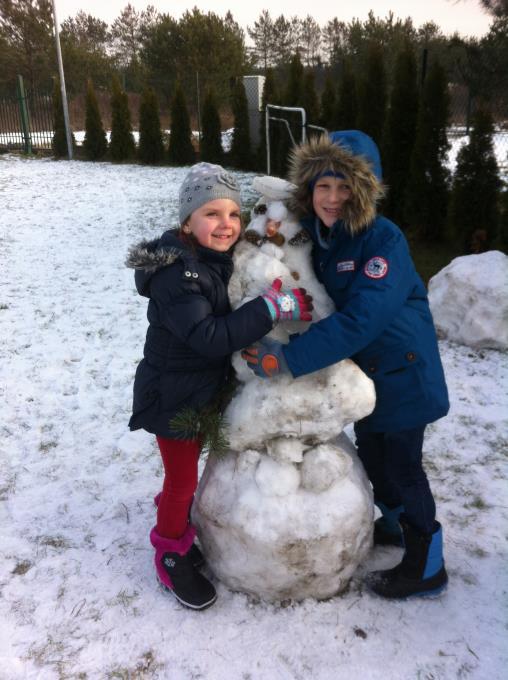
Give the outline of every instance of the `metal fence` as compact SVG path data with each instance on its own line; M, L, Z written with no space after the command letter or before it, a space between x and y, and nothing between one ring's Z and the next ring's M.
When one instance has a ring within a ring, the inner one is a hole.
M4 97L0 98L0 149L7 150L21 150L28 154L41 150L49 151L52 147L53 129L53 121L52 98L51 94L44 94L33 91L26 91L21 76L18 80L18 91L16 96Z

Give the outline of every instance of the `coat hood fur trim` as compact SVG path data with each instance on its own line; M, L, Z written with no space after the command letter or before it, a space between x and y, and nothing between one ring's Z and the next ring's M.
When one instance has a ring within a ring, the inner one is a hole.
M311 182L317 177L328 171L344 175L351 187L353 197L345 204L343 221L347 230L353 235L365 229L376 218L376 205L385 193L382 182L375 175L367 158L353 154L343 147L337 145L326 135L322 135L294 149L291 156L289 178L296 187L289 205L291 210L297 215L299 219L313 215Z
M129 249L125 264L129 268L143 271L148 274L152 274L162 268L172 264L181 256L183 250L175 247L165 247L160 245L160 238L153 240L144 240Z

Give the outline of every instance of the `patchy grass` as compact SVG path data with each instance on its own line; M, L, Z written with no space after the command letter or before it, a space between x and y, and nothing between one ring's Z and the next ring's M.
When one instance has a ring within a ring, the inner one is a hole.
M45 453L50 450L57 447L58 443L59 442L53 441L49 441L45 442L41 442L39 446L40 451Z
M467 508L474 508L480 510L484 510L489 508L491 506L484 501L482 497L477 495L469 502L465 504L466 509Z
M464 253L458 252L456 248L447 243L438 243L432 244L420 242L412 233L406 234L416 269L427 286L429 279L450 263L452 259L459 256Z
M33 565L30 561L26 560L19 562L12 571L12 575L22 575L26 574Z

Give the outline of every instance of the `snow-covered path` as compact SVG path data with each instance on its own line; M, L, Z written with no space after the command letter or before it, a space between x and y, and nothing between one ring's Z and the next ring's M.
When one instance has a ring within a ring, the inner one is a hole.
M148 533L154 521L153 495L159 490L162 469L150 435L127 432L134 369L143 349L146 303L134 293L132 272L122 266L129 244L163 231L176 215L176 193L185 170L23 159L0 156L0 395L2 406L0 449L0 679L37 678L136 678L274 680L369 678L390 680L468 678L494 680L504 678L508 662L506 635L508 495L506 485L508 390L508 355L493 351L476 351L446 342L441 345L452 401L451 415L430 427L426 445L427 465L445 532L450 587L441 599L387 603L363 591L360 572L345 595L324 602L282 603L281 607L257 603L218 584L219 602L209 610L195 614L182 608L156 585ZM395 549L377 549L362 570L393 565L401 554ZM249 174L240 177L248 195Z

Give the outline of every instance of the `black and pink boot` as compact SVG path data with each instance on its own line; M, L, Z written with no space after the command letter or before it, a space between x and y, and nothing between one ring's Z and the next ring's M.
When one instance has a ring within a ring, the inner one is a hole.
M161 537L154 526L151 532L150 540L155 550L155 566L158 579L162 586L173 594L181 604L195 610L205 609L213 604L217 597L213 584L197 571L190 560L189 553L194 541L196 531L194 527L189 524L183 536L177 539Z
M190 560L192 564L195 568L200 568L204 566L205 560L203 554L198 546L194 542L189 551L188 555ZM155 507L158 507L162 492L159 492L154 498L153 500ZM190 520L190 510L189 512L189 522Z

